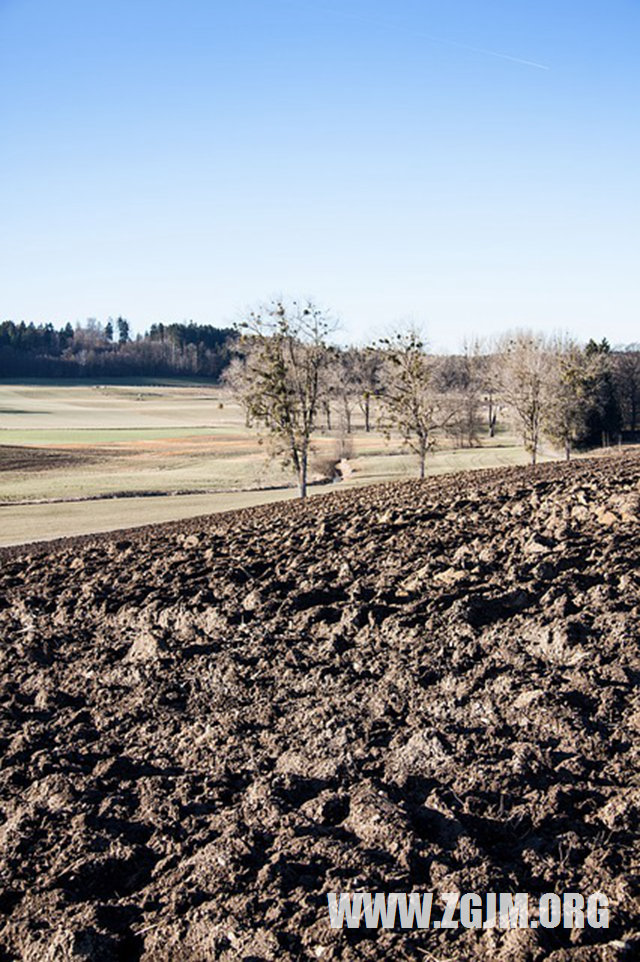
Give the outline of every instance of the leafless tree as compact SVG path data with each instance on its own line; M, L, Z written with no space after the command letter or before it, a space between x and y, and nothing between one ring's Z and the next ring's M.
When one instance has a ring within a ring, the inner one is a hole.
M573 448L585 438L590 401L589 394L589 363L583 351L576 342L568 338L557 338L549 345L545 383L543 387L544 397L542 416L544 433L553 441L561 445L564 450L566 460L570 460Z
M354 349L352 353L352 361L354 369L354 376L357 389L357 400L364 417L365 432L371 432L371 403L380 391L383 362L383 355L377 346L368 346Z
M437 393L432 384L434 361L426 353L422 340L416 331L408 330L384 339L381 343L385 361L381 399L382 409L382 425L388 437L394 429L399 432L405 445L419 456L419 477L424 479L426 456L435 444L436 432L445 426L451 415L443 410Z
M316 426L323 377L328 363L327 335L337 326L329 314L309 300L287 302L279 300L249 313L248 318L239 325L244 334L242 345L245 361L243 374L238 379L238 394L245 407L250 425L256 423L265 427L274 446L283 453L295 471L302 499L306 496L311 439Z
M357 402L358 392L358 385L356 367L356 350L352 348L332 349L327 382L329 398L336 402L339 420L339 426L341 433L349 435L352 431L353 410Z
M244 338L244 351L234 356L227 366L222 377L222 382L241 403L245 414L245 427L251 427L251 417L249 405L245 401L250 389L250 374L248 362L249 346L249 338Z
M486 405L487 424L489 437L494 438L496 434L498 419L501 413L500 396L500 366L498 362L499 354L495 346L489 347L480 348L478 359L479 375L482 388L483 399Z
M434 383L437 389L442 395L442 404L450 413L446 432L454 439L456 444L461 447L467 446L472 447L479 444L481 392L482 394L481 365L482 359L475 343L465 343L462 353L439 358L434 371Z
M501 393L514 415L521 432L525 448L530 453L532 465L536 465L542 430L542 415L546 397L545 384L549 368L549 349L544 337L530 332L518 332L512 335L507 335L499 342L497 356Z

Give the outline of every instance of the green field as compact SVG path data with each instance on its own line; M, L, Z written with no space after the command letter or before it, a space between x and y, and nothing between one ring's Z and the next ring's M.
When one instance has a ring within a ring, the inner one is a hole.
M0 543L10 544L176 519L294 497L293 478L277 459L269 458L255 431L247 428L240 405L221 388L174 384L43 384L0 384ZM416 460L394 440L389 441L376 431L366 434L356 417L349 477L341 483L341 488L416 475ZM527 463L527 456L515 438L503 433L494 439L484 438L480 448L454 450L443 446L430 457L428 473L436 474L479 467ZM338 443L337 433L320 434L314 445L317 457L334 454ZM328 491L327 485L319 485L314 491Z

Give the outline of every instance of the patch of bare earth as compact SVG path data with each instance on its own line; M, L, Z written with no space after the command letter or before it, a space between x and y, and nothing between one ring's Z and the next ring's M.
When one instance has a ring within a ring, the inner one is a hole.
M99 453L85 450L81 453L73 453L67 450L0 444L0 472L35 472L70 467L77 467L78 465L92 463L100 459Z
M145 960L484 960L488 962L591 962L638 957L639 680L639 457L619 457L573 465L493 471L382 486L130 532L3 551L0 581L1 675L0 960ZM604 892L612 903L609 929L331 930L326 893L353 890L499 892Z

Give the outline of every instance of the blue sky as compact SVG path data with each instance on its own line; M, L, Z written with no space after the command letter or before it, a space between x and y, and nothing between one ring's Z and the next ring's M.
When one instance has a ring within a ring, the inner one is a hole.
M157 320L229 323L242 308L275 294L311 295L343 318L342 340L365 341L393 323L409 319L423 325L434 347L456 349L466 336L526 326L624 342L639 341L640 4L633 2L402 0L319 0L208 0L95 0L0 0L0 317L59 323L124 314L138 331Z

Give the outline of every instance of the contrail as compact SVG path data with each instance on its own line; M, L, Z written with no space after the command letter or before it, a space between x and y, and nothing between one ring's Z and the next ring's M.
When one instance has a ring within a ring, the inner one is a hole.
M514 56L485 48L481 48L473 46L453 40L441 38L421 33L416 35L435 42L456 46L463 49L524 65L547 71L551 68L538 62Z
M431 42L453 46L480 54L545 71L551 70L550 66L531 60L515 56L490 49L473 46L459 41L439 37L421 32L411 31L412 35ZM356 22L373 24L386 29L402 29L403 25L373 17L365 17L346 11L314 4L311 6L304 4L307 8L316 11L322 11L329 14ZM285 0L285 2L292 3L299 7L297 0Z

